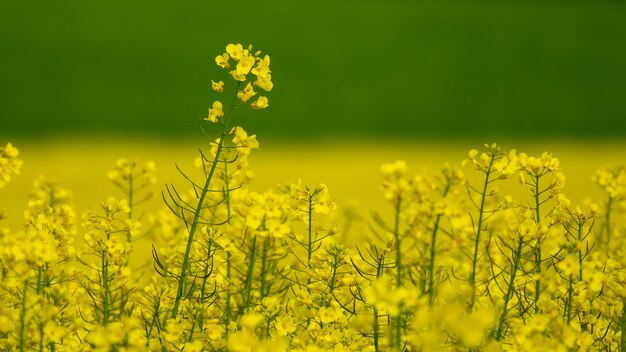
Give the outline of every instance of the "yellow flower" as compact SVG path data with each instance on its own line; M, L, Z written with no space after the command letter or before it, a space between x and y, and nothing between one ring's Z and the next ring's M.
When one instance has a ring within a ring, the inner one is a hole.
M223 88L224 82L222 81L216 82L212 80L212 89L217 92L223 92Z
M264 109L268 107L268 100L266 97L262 96L260 96L257 100L251 104L251 107L254 109Z
M235 60L239 61L244 54L244 50L242 45L240 44L228 44L226 47L226 52Z
M214 123L216 123L218 119L219 118L224 116L223 107L222 103L218 101L215 101L212 106L212 108L209 108L208 112L208 116L206 119Z
M280 316L276 319L275 324L276 332L281 336L285 336L296 331L296 325L294 322L293 318L290 316Z
M241 58L238 63L236 67L236 70L238 74L240 74L247 75L251 70L255 62L255 60L253 56L248 56L246 55Z
M189 342L185 343L183 350L186 352L200 352L203 350L203 346L201 342L197 340L193 342Z
M251 84L252 83L248 83L244 90L237 93L237 97L243 101L244 103L248 101L252 96L256 95L256 93L253 88Z
M252 83L256 86L257 86L266 91L271 91L273 87L273 83L271 80L271 75L269 74L268 73L266 77L260 77L260 75L254 83Z
M233 79L237 81L244 82L246 81L246 77L245 74L243 74L236 70L233 70L229 72Z
M270 59L269 55L265 55L264 59L259 60L257 64L251 71L256 77L257 75L257 80L262 81L270 81L271 83L270 66Z
M229 59L229 54L227 53L225 53L221 55L218 55L215 59L217 65L221 67L226 69L230 68Z

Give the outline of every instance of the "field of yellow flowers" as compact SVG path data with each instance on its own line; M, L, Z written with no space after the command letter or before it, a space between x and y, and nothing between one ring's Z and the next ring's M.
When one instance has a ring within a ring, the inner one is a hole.
M560 161L549 153L529 154L491 144L469 151L461 165L413 175L404 160L384 164L378 169L386 210L364 215L359 206L338 209L326 184L297 181L261 190L251 187L250 154L260 146L256 138L239 126L238 109L266 109L270 104L264 92L273 90L269 56L237 44L231 44L214 61L231 75L228 82L212 81L213 97L207 116L199 125L210 141L208 148L200 150L193 167L174 166L180 177L159 189L154 162L120 159L107 176L117 197L103 198L99 209L76 214L71 191L42 177L35 180L21 226L0 227L0 350L15 351L392 351L595 351L626 351L626 273L625 248L626 170L618 166L601 168L594 175L596 202L567 199ZM10 143L0 148L0 197L4 198L25 165L17 148ZM156 198L161 198L161 211L146 206ZM13 206L5 211L13 220L21 212ZM151 253L150 265L141 265L146 252Z

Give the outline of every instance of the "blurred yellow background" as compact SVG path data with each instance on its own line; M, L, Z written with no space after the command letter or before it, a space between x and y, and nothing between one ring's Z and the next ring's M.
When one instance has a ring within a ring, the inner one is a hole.
M265 141L260 135L261 148L250 157L250 168L256 175L248 187L260 191L300 179L305 183L326 183L341 211L358 206L359 211L366 215L371 211L386 213L388 208L379 189L380 177L379 166L400 159L407 161L412 174L433 174L446 163L459 166L471 148L481 149L481 143L461 142L437 142L413 143L388 140L331 140L305 143ZM111 196L123 198L123 194L108 181L106 174L119 158L156 161L158 181L155 191L159 194L166 183L173 183L181 189L187 189L183 179L176 171L175 164L194 175L193 161L200 146L208 147L205 140L189 140L178 143L147 139L125 139L93 138L88 143L84 140L50 140L18 144L24 163L21 174L0 191L0 208L9 213L6 225L14 229L20 228L33 181L40 174L73 191L76 210L78 215L88 208L97 209L100 202ZM603 195L590 179L598 168L608 165L622 165L626 163L626 142L591 142L579 143L574 140L535 142L520 140L503 144L505 150L515 149L536 156L547 150L561 160L561 166L567 178L565 192L573 201L584 201L587 197L601 203ZM506 191L521 201L525 201L526 191L514 180L509 180ZM152 212L164 206L159 196L151 201L141 206L138 211ZM470 181L480 176L469 167L463 168Z

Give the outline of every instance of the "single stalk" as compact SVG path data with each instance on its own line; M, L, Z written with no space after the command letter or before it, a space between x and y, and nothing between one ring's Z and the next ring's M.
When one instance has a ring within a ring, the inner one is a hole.
M228 338L229 332L229 327L231 319L231 293L230 289L231 277L231 253L227 251L226 256L226 277L228 284L228 288L226 293L225 312L225 332L226 338ZM231 204L229 184L228 164L224 163L224 173L225 185L226 189L225 198L227 210L227 223L230 224L231 220Z
M583 280L583 259L582 249L578 249L579 269L579 281ZM583 232L583 224L579 222L578 229L578 238L579 244L581 240L582 242L583 235L582 230Z
M187 268L189 264L189 260L194 236L196 232L206 196L209 190L209 188L219 162L219 158L224 147L224 141L228 131L228 127L231 113L235 106L234 102L237 96L235 95L231 104L230 108L226 114L228 117L224 123L224 128L219 139L214 159L204 185L195 210L193 219L191 223L181 270L180 276L178 280L178 284L176 296L172 312L172 318L177 318L180 303L184 294L183 290L187 274ZM236 89L240 86L240 82L239 82Z
M620 342L620 352L626 352L626 298L622 298L622 316L620 322L621 333Z
M265 296L266 286L266 266L268 249L269 245L268 246L269 237L266 237L263 246L261 260L261 282L260 297L261 301Z
M108 270L109 268L108 261L106 258L107 253L104 250L102 253L102 286L104 290L104 294L102 306L103 319L102 322L103 326L107 326L109 321L109 285Z
M312 211L313 195L310 195L308 201L308 235L307 258L307 271L308 269L307 278L307 290L309 294L310 292L311 277L310 273L311 267L311 263L313 248L313 241L312 234L313 236L312 221L312 216L313 212Z
M37 283L36 294L39 295L41 294L43 288L42 283L43 283L42 276L42 268L38 268L37 277Z
M401 258L402 260L401 251L400 224L400 215L401 209L402 199L401 195L398 195L396 201L394 224L394 238L396 245L396 287L402 287L402 267ZM396 348L399 352L401 349L401 326L402 304L399 304L398 310L398 315L395 320L396 320L396 324L395 339Z
M535 255L535 268L537 276L537 279L535 283L535 296L534 307L535 313L540 313L539 304L540 295L541 291L541 284L540 277L542 270L542 254L541 250L542 241L540 237L536 244L534 249ZM536 223L539 224L541 217L540 218L539 181L539 177L538 174L535 178L535 190L534 195L535 201Z
M379 322L379 315L377 307L373 307L373 317L374 321L373 332L373 336L375 352L379 352L379 329L380 331Z
M496 340L499 341L503 338L504 327L508 311L508 305L510 301L514 288L516 275L518 270L520 261L523 241L520 237L517 248L514 254L514 261L512 270L509 279L509 284L506 292L504 298L504 304L502 312L500 316L498 327L496 335Z
M583 260L584 258L582 253L582 249L581 248L578 252L579 266L579 281L583 281ZM579 242L582 240L583 236L582 232L583 230L583 223L579 223L578 232L578 238ZM586 332L587 328L587 323L581 323L581 330ZM582 317L584 318L585 312L583 312L585 311L581 312Z
M571 311L573 295L573 278L571 274L570 273L569 279L568 296L565 308L565 316L566 322L569 326L571 319Z
M161 301L160 299L155 302L155 308L152 321L146 333L146 341L147 341L146 345L148 345L150 341L154 327L154 326L158 324L157 320L159 315L160 305Z
M378 310L374 305L373 308L373 319L374 317L373 336L374 342L375 352L379 352L379 332L380 328L379 321L379 314ZM379 279L382 274L383 260L384 260L382 257L378 259L377 266L376 278Z
M26 312L26 301L28 286L28 282L26 279L24 282L22 297L22 307L20 315L20 324L19 347L19 351L22 352L25 350L25 333L26 329L25 325L26 321L25 322Z
M128 220L132 219L133 211L133 199L134 187L132 171L129 176L129 182L128 203L129 207ZM131 243L131 235L130 231L128 231L127 236L127 241Z
M396 246L396 286L401 288L402 284L402 279L401 246L400 229L399 231L400 223L400 216L402 199L401 195L398 195L396 201L394 224L394 233L393 233Z
M254 235L252 238L252 246L250 252L248 267L248 271L246 280L245 291L245 299L244 304L242 307L242 312L245 313L250 306L251 302L251 296L253 276L255 262L256 252L256 238Z
M332 269L332 273L330 282L329 287L329 293L332 295L334 291L336 282L336 277L338 262L337 264L337 259L335 256L335 261L333 262Z
M485 202L487 194L487 189L489 184L489 180L494 160L494 157L492 156L487 170L485 174L485 180L481 196L481 200L479 212L479 218L477 226L475 242L472 264L472 268L469 279L470 284L472 293L470 304L470 309L472 309L475 302L476 288L476 271L478 256L478 249L480 241L480 237L483 225L484 210Z
M434 301L434 272L436 249L436 242L440 221L443 214L438 214L435 221L431 242L430 251L430 260L428 274L428 287L427 291L429 296L429 305L433 306L432 305ZM449 190L451 182L448 180L442 195L445 198Z
M607 202L607 208L605 216L605 221L606 241L606 247L608 250L611 239L611 213L613 201L613 199L610 195Z
M205 302L206 298L205 292L209 273L209 268L211 256L212 245L212 241L209 239L207 246L207 255L202 284L200 294L200 302ZM201 312L200 314L198 326L200 334L202 333L204 328L204 312ZM193 327L191 330L190 339L193 335Z
M230 286L231 274L231 256L230 252L227 252L226 265L226 276L228 284L228 287L226 295L225 310L225 334L227 338L229 334L229 327L231 320L231 294L230 290L231 290Z

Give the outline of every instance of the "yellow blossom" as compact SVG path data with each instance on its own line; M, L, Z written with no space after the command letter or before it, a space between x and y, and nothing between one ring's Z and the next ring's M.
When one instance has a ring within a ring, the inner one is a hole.
M224 82L222 81L216 82L212 80L211 79L212 85L212 89L217 92L223 92L224 88L223 89Z
M264 109L268 107L268 100L266 97L262 96L260 96L256 101L251 104L251 107L254 109Z
M211 109L210 107L208 111L208 116L206 119L214 123L216 123L218 119L224 116L223 107L222 103L219 101L214 101Z
M240 99L245 103L246 102L253 96L257 94L256 93L253 88L251 83L248 83L244 89L243 91L238 91L237 96Z

